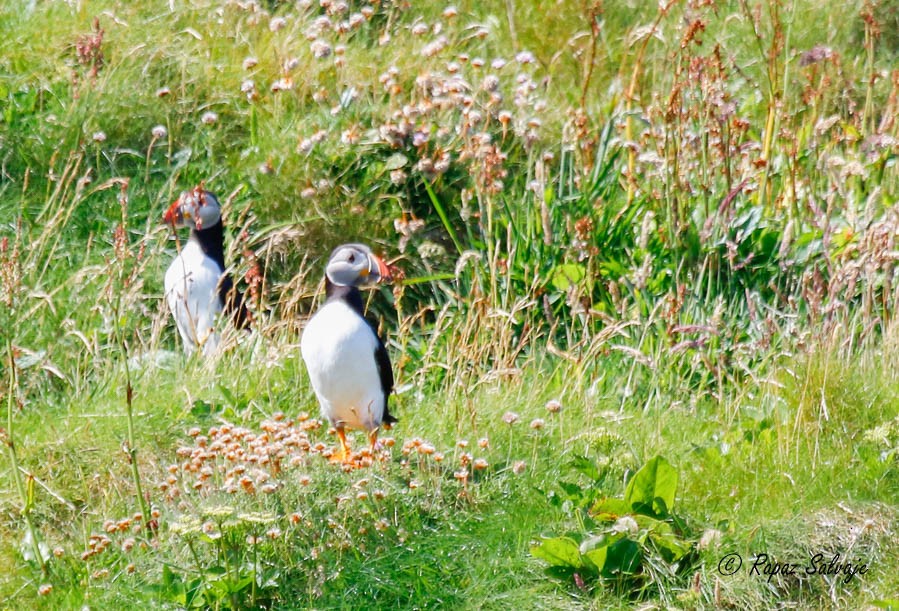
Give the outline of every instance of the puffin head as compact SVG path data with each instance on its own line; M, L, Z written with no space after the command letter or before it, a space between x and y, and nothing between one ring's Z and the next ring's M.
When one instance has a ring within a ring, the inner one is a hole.
M199 186L187 191L182 192L178 198L171 205L165 213L163 219L164 223L176 227L187 227L198 230L215 225L221 218L221 207L215 195Z
M348 286L360 286L391 279L390 273L384 261L373 253L369 247L363 244L352 243L339 246L332 252L326 267L327 278L335 285Z

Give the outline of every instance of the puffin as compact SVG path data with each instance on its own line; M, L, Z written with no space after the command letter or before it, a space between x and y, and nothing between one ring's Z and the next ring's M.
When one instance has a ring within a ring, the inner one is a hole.
M238 329L248 329L251 319L242 295L236 288L230 275L225 272L224 251L224 231L220 203L214 194L204 189L202 185L181 194L164 214L163 221L174 228L191 227L190 237L167 270L164 279L165 297L183 341L185 352L190 356L199 348L204 357L216 352L220 339L215 329L216 319L221 312L228 316Z
M373 454L376 449L378 432L382 428L389 429L397 420L388 410L388 398L393 389L394 379L388 352L373 323L366 318L360 287L390 279L390 273L385 263L364 244L350 243L336 247L331 254L326 266L325 281L326 301L305 326L301 340L301 351L313 390L319 402L322 415L335 429L340 442L337 452L331 456L331 461L347 463L353 459L346 437L346 429L362 429L367 432Z

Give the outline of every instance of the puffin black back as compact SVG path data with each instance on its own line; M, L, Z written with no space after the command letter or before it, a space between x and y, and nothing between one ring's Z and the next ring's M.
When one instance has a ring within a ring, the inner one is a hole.
M238 329L245 329L249 327L251 319L242 294L235 285L230 275L224 272L226 268L224 258L224 230L221 219L210 226L191 230L191 238L197 241L205 255L215 261L223 272L218 285L218 293L224 312L231 317L233 322Z

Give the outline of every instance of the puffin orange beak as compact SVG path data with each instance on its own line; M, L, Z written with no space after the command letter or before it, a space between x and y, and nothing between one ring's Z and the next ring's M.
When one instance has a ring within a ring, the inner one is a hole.
M183 216L180 205L180 198L172 204L164 214L163 218L163 222L168 225L178 226L183 220Z
M375 255L371 255L370 260L370 268L377 268L378 280L379 282L384 281L390 281L392 278L390 271L385 262L379 257Z

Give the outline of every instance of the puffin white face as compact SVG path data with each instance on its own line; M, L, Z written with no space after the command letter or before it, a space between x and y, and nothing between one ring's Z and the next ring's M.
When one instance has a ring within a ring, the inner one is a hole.
M345 286L358 286L390 279L390 272L382 259L373 254L369 247L362 244L345 244L335 248L330 257L326 269L326 275L333 284Z
M215 225L221 218L221 207L215 195L201 187L196 187L192 190L182 192L178 198L169 208L164 215L164 222L175 227L187 227L198 230Z

